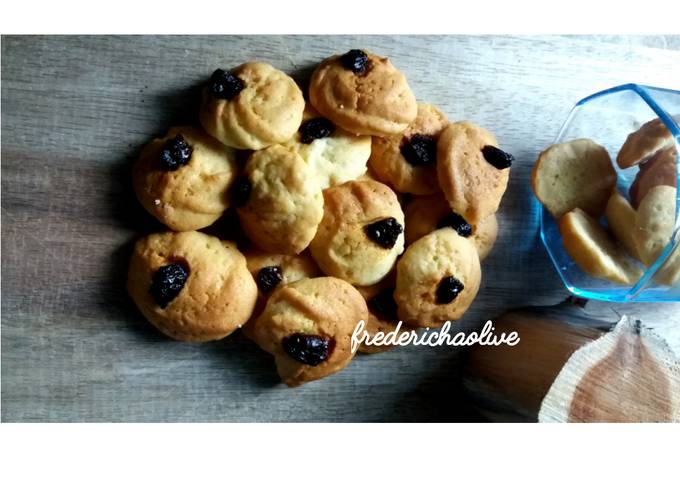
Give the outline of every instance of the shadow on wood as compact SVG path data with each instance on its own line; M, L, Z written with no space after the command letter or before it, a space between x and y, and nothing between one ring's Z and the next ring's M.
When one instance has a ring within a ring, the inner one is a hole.
M452 355L440 361L434 369L425 375L420 383L413 389L407 392L403 396L392 408L392 413L383 421L394 422L482 422L486 420L473 411L465 399L462 390L460 374L460 366L461 350L455 350Z

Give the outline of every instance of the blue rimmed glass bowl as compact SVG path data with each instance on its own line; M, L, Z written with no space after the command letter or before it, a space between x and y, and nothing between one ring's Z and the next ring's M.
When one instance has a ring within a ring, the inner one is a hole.
M608 149L617 173L617 189L627 197L629 188L638 172L638 168L619 169L614 160L629 134L635 131L644 123L656 118L662 121L674 137L676 150L680 153L680 129L672 116L680 115L680 91L671 90L633 84L625 84L586 97L574 106L554 142L559 143L580 138L589 138ZM680 301L680 282L670 286L658 284L654 281L654 275L675 250L680 250L680 196L676 197L675 224L671 240L653 264L648 267L641 266L645 273L634 286L624 286L590 276L581 270L565 251L556 221L548 211L541 206L541 237L556 269L568 290L579 297L609 301L625 302L634 301ZM680 155L676 175L680 182Z

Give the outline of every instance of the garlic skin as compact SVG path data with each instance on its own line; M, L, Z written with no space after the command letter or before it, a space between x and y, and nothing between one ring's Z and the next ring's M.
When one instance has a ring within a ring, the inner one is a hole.
M495 319L496 334L513 331L518 332L521 342L515 346L484 347L474 346L468 350L463 375L463 386L468 397L478 412L491 421L510 422L597 422L680 421L680 368L678 358L663 340L636 320L631 320L624 316L620 321L593 318L582 309L586 301L571 297L556 306L528 307L511 310Z
M624 315L612 332L584 346L573 353L558 375L543 401L538 416L540 422L680 422L680 363L664 340L642 326L640 320L633 320Z

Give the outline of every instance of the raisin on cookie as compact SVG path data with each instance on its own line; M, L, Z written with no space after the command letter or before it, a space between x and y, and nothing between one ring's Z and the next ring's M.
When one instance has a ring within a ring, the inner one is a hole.
M399 319L414 326L425 327L436 327L447 321L453 321L459 319L469 307L476 296L481 282L481 273L479 257L472 241L459 235L452 229L439 229L417 240L409 246L397 264L397 277L394 297L397 303Z
M389 59L381 57L359 50L353 50L343 55L335 55L321 62L312 75L309 93L310 101L316 110L335 124L354 134L381 136L402 133L417 116L417 103L404 75L392 65Z
M258 301L250 320L257 318L262 312L267 300L277 288L299 280L321 276L323 275L307 250L297 255L268 253L252 246L244 252L248 269L255 280L258 288ZM246 337L253 339L252 330L254 323L248 322L242 327L242 331Z
M297 255L274 254L265 252L256 248L252 248L244 252L247 262L248 269L257 283L259 292L264 296L269 296L276 287L304 279L320 276L320 270L307 250Z
M317 231L317 227L323 216L323 195L317 179L311 169L299 155L281 145L275 145L260 151L256 151L248 160L243 173L235 184L233 201L237 209L241 227L250 240L267 252L283 254L296 254L301 252L307 247Z
M372 341L377 336L383 336L395 330L399 320L397 314L397 306L394 297L394 293L396 278L396 270L393 270L391 274L380 282L374 285L357 288L366 301L368 309L368 316L364 330L370 337ZM359 345L358 352L370 354L384 352L392 349L399 345L391 344L374 345L363 342ZM404 332L415 332L414 328L402 323L402 325L395 340Z
M203 100L200 113L200 121L207 132L224 144L239 149L259 150L274 144L285 142L293 136L300 126L305 103L302 92L293 79L281 71L268 64L259 62L244 63L229 72L219 69L214 72L203 93Z
M463 121L451 124L442 131L438 143L437 171L441 188L452 210L462 216L470 223L475 224L497 211L508 183L510 167L513 160L513 156L498 148L496 139L489 131L470 122Z
M220 217L229 206L228 192L236 175L237 169L233 151L225 147L200 129L193 127L174 127L162 138L154 139L144 147L133 169L133 183L136 194L140 202L147 211L172 230L179 231L191 231L211 225Z
M356 285L365 286L377 283L389 273L404 248L404 215L395 193L384 184L374 181L350 181L339 186L323 190L324 214L315 236L310 245L310 251L322 271L328 275L337 277Z
M335 125L328 119L322 116L308 105L305 110L302 123L297 133L284 145L299 154L312 169L318 179L322 189L338 185L350 180L356 179L366 173L368 159L371 153L371 137L352 134Z
M136 243L129 268L127 288L130 295L144 316L165 335L181 341L206 341L224 338L245 323L253 312L257 295L257 287L247 268L245 258L233 244L199 232L191 231L178 233L168 232L149 235Z
M481 260L485 259L492 250L498 235L498 222L495 214L489 215L474 226L468 223L463 217L452 211L447 201L440 192L429 196L415 197L407 204L404 211L406 227L405 234L405 241L407 246L435 230L448 227L454 229L459 235L469 238L474 244Z
M368 317L366 304L360 293L351 285L339 279L330 277L320 277L301 280L282 286L271 295L262 314L252 324L250 331L253 339L261 348L274 356L278 372L283 382L292 387L328 376L344 368L352 359L354 355L351 350L351 336L358 322Z
M369 164L372 170L381 181L391 186L397 191L421 195L431 194L440 191L437 175L437 141L440 133L449 123L445 115L435 107L429 104L419 103L417 117L402 134L383 137L374 137L372 142L371 155Z

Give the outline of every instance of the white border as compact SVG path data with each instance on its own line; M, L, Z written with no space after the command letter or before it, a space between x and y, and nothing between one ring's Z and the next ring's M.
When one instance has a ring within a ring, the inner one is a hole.
M680 425L592 425L366 424L245 424L231 425L207 424L161 425L96 424L82 425L3 424L0 428L3 480L85 480L89 481L156 480L200 480L207 476L221 480L305 480L324 482L339 480L435 480L546 481L674 480L678 474L677 447Z
M75 34L96 33L215 34L294 33L379 33L383 34L408 33L424 34L459 33L509 34L586 33L613 34L631 33L656 35L678 33L680 6L678 0L658 0L650 4L615 1L577 0L554 2L543 0L485 0L472 2L433 0L337 0L230 0L219 2L205 0L149 2L130 0L99 2L80 0L21 0L4 2L0 24L2 34L55 33Z

